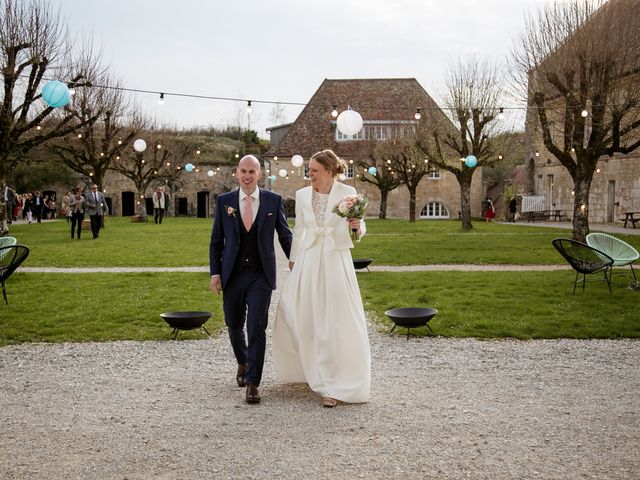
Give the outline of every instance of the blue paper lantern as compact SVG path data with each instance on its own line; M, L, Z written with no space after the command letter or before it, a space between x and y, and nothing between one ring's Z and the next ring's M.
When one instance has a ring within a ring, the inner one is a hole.
M186 172L192 172L194 168L193 164L189 163L187 163L184 168Z
M476 157L474 155L470 155L465 159L465 163L467 167L472 168L476 166L478 162Z
M70 91L65 83L58 81L48 81L42 89L41 94L44 101L51 107L57 108L66 106L70 101Z
M377 168L372 166L368 168L368 173L374 176L375 176L377 172Z

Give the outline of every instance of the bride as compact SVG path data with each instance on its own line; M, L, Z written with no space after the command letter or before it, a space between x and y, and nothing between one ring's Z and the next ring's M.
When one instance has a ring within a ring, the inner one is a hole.
M347 220L333 213L333 208L344 196L357 194L354 188L335 181L336 176L346 171L346 164L331 150L325 150L312 155L309 165L310 186L296 192L296 219L289 265L291 272L281 294L273 330L273 355L276 372L286 382L304 382L323 397L322 404L326 407L333 407L339 402L357 403L368 401L371 381L370 351L363 306L350 251L353 246L349 230L356 229L362 238L366 230L364 220L352 219Z

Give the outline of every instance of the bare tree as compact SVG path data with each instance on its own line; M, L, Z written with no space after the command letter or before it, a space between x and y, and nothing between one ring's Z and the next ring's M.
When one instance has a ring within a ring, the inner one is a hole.
M358 161L358 166L364 168L364 172L360 178L361 181L369 183L375 186L380 191L380 203L378 217L381 219L386 219L388 194L395 189L402 183L400 178L386 162L391 159L385 159L379 144L375 142L371 142L367 147L367 161ZM368 173L371 166L376 169L375 173Z
M118 82L112 82L106 75L99 79L100 85L88 89L84 89L75 96L72 110L79 120L85 124L81 129L50 143L50 149L73 170L89 178L101 188L104 177L113 160L119 158L126 150L131 148L131 143L136 135L147 126L147 120L133 109L125 98ZM94 118L97 113L99 117L95 123L89 123L87 119Z
M48 106L41 101L40 89L47 75L64 81L72 88L90 84L102 68L89 41L72 42L58 14L53 12L42 0L0 0L0 64L3 86L0 101L0 190L4 191L8 174L29 150L53 138L63 136L95 121L97 115L82 122L77 119L69 107L58 109ZM0 194L0 236L8 233L7 217L4 202L4 196Z
M383 172L385 168L389 175L398 179L399 183L405 185L409 193L409 221L413 223L416 219L416 198L417 188L422 179L428 172L428 165L425 161L425 157L414 132L408 132L402 137L394 138L386 141L380 144L380 151L383 157L386 158L386 165L383 164Z
M153 184L170 186L172 203L175 189L184 170L185 160L196 153L196 145L188 139L180 139L176 137L174 132L163 130L152 130L140 135L146 139L147 147L144 152L137 152L131 148L125 151L120 157L113 160L110 168L132 180L137 190L137 203L140 216L146 217L146 205L145 200L147 189Z
M498 68L489 61L472 57L466 63L461 60L448 68L443 106L453 123L421 121L418 131L420 149L433 165L453 173L460 186L462 231L472 230L470 199L472 176L479 167L495 165L500 159L490 137L496 129L496 121L500 112L499 102L502 89ZM470 154L477 158L477 166L468 167L464 161Z
M549 4L527 19L525 31L514 50L513 57L520 85L528 85L527 95L529 103L528 122L533 122L545 148L567 169L574 183L573 238L583 241L589 232L588 212L590 187L598 159L604 155L612 156L616 153L629 153L640 147L640 90L637 85L640 68L640 41L637 34L640 29L640 0L612 0L608 2L588 0L573 0Z

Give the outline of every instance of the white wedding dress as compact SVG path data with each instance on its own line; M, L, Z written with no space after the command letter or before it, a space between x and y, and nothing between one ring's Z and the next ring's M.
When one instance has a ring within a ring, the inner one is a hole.
M296 195L296 225L292 253L297 250L294 267L282 291L273 330L273 357L277 375L287 383L306 382L312 390L324 396L351 403L365 402L369 400L371 377L370 350L363 306L349 248L337 248L341 240L351 245L346 220L332 213L332 205L342 198L336 198L336 190L341 194L346 187L349 195L354 189L341 184L329 194ZM311 200L307 209L303 208L305 200ZM299 247L304 238L308 247ZM334 202L329 205L329 197L332 193ZM312 214L316 219L304 217Z

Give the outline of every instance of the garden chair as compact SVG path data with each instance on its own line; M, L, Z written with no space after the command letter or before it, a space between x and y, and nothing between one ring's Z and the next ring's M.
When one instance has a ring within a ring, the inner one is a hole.
M576 277L574 283L573 294L575 294L576 285L578 284L580 274L582 274L583 292L586 284L586 275L600 272L604 272L604 279L607 283L610 293L611 289L609 273L609 269L613 264L613 259L606 254L584 243L570 239L558 238L551 242L556 249L568 262L576 272Z
M8 306L8 302L6 293L5 282L16 269L22 264L29 254L29 248L22 245L11 245L11 246L0 247L0 282L5 302Z
M640 254L635 248L623 241L613 236L603 233L595 232L587 235L586 239L586 243L590 246L606 254L613 259L613 263L612 267L629 265L635 282L637 282L637 278L632 264L640 258Z
M4 237L0 237L0 248L7 246L16 245L17 241L15 237L6 236Z

